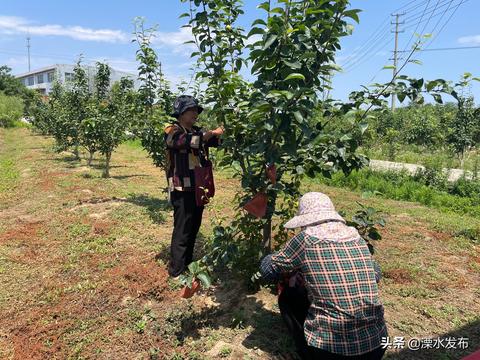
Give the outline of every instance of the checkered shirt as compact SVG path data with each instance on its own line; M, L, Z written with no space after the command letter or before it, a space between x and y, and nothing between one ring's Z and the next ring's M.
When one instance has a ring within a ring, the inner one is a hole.
M274 279L280 274L299 270L303 274L309 297L312 302L304 326L304 332L308 345L334 353L349 356L364 354L381 346L382 337L388 336L384 317L384 309L379 299L374 264L365 241L360 237L351 241L339 242L316 238L301 232L287 243L284 249L267 257L262 261L261 272L267 278Z

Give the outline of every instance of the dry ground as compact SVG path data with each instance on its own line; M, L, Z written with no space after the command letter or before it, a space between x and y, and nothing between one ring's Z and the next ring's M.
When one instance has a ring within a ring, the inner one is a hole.
M190 300L179 299L177 286L170 282L165 270L172 219L172 214L165 201L163 175L137 146L124 144L113 156L112 179L102 179L98 160L91 169L65 155L51 152L52 140L32 134L26 129L0 130L0 359L204 359L219 358L242 359L289 359L292 347L279 316L274 296L268 288L252 294L235 281L226 281ZM410 337L468 337L470 347L462 352L452 350L390 351L387 356L392 359L458 359L480 346L480 246L467 238L452 235L461 233L463 224L480 226L480 219L444 213L414 204L380 199L361 200L359 194L315 185L305 185L330 194L340 209L354 212L357 199L382 209L388 214L388 226L383 232L384 238L377 246L377 258L384 271L381 289L390 335ZM226 216L233 214L232 199L239 187L238 182L218 173L215 207L206 211L202 234L208 236L213 215L220 213Z

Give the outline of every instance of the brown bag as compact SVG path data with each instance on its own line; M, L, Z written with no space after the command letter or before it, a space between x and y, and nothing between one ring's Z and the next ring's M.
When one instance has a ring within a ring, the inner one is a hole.
M215 194L215 189L213 175L213 169L212 164L210 160L206 160L205 166L201 167L197 166L194 170L195 182L195 194L196 202L197 206L203 206L209 202L211 197L212 199Z
M247 212L254 216L258 218L263 218L266 214L268 199L265 193L260 192L255 195L251 200L246 203L243 207Z

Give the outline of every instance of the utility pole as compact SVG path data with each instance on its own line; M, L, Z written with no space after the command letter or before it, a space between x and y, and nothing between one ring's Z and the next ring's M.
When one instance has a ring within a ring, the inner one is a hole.
M26 39L27 41L27 45L28 61L28 70L30 73L31 69L30 52L30 35L28 34Z
M395 26L395 31L391 31L395 33L395 39L393 55L393 85L395 85L395 80L397 73L397 67L399 58L398 57L398 34L402 32L404 32L399 30L399 25L405 24L403 23L405 22L400 22L399 20L401 16L405 15L405 12L401 13L396 13L391 16L395 17L395 21L390 23ZM392 94L391 104L391 108L392 112L395 110L395 106L396 98L395 94Z

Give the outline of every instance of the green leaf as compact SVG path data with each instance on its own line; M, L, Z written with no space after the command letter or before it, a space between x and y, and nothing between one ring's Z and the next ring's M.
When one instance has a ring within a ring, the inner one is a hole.
M268 24L262 19L257 19L252 23L252 27L256 25L262 25L266 26Z
M201 272L196 276L201 282L203 287L206 289L210 287L212 283L212 280L209 275L205 272Z
M291 68L292 69L300 69L302 68L302 64L299 61L291 62L287 60L282 60L284 64Z
M443 100L441 95L439 94L432 94L433 97L436 103L443 104Z
M358 23L360 22L360 20L358 14L361 10L357 9L353 9L344 12L344 16L347 17L351 18Z
M438 85L438 82L434 80L432 81L427 82L426 86L426 90L429 92L433 89Z
M422 65L422 62L420 60L416 59L412 59L408 61L410 62L409 63L417 64L418 65Z
M304 119L302 115L299 111L294 111L293 113L296 120L300 123L301 123L305 120Z
M257 8L262 9L266 10L264 11L269 11L270 9L270 4L267 0L266 2L262 3L261 4L257 6Z
M189 271L193 274L195 274L199 271L200 267L198 262L193 262L191 263L190 263L188 267Z
M367 124L369 123L360 123L359 126L362 136L363 135L367 129L369 125Z
M248 38L254 35L261 34L262 36L265 32L265 30L257 27L255 27L251 29L247 36Z
M280 7L276 7L270 10L271 13L284 14L285 12L286 11L282 8Z
M305 76L303 74L297 73L290 73L284 80L284 81L293 80L301 80L305 81Z
M267 49L277 40L278 36L274 34L273 34L269 36L269 37L266 41L264 45L263 50L265 50Z

